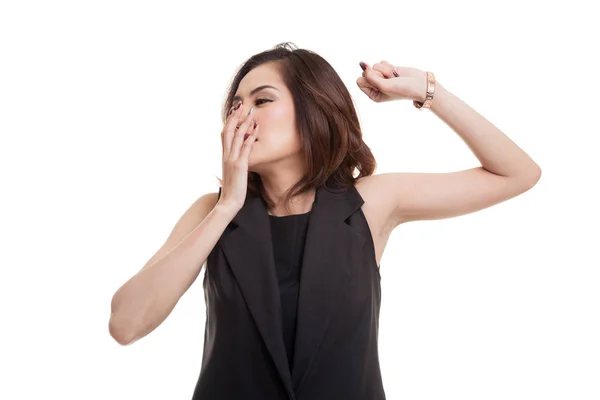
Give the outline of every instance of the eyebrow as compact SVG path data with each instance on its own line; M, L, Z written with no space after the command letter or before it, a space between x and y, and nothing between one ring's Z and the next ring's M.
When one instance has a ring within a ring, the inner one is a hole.
M270 85L263 85L254 89L250 92L250 96L262 90L267 88L271 88L277 90L279 90L275 87ZM232 102L235 102L237 100L241 100L241 98L238 94L238 96L235 96L232 100Z

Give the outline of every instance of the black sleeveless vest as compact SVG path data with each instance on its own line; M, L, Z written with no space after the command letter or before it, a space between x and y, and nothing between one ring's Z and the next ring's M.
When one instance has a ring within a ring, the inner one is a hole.
M248 193L243 206L225 230L208 257L203 284L206 306L206 321L201 371L193 395L194 400L385 400L378 356L378 326L381 297L380 275L371 234L361 207L364 201L354 186L345 189L317 188L314 202L309 217L303 257L298 302L293 365L289 368L282 332L281 302L276 272L269 217L263 197Z

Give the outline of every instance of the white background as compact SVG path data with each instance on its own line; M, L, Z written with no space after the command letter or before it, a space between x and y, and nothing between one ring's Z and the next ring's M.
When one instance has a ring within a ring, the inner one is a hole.
M319 53L336 68L356 102L365 140L378 159L377 173L400 171L443 172L480 165L459 137L431 112L416 110L409 101L374 104L356 86L361 59L371 65L382 60L435 72L438 81L500 128L542 167L542 178L532 190L499 205L459 218L403 224L391 236L381 262L383 296L380 323L380 361L388 399L600 399L600 282L597 144L600 132L596 114L598 107L597 15L580 0L553 5L548 2L412 2L390 1L350 3L257 1L197 2L116 1L14 1L0 4L0 174L1 180L0 399L190 399L200 370L205 318L201 275L162 325L132 346L121 347L107 333L111 297L118 287L138 271L162 244L176 221L195 199L218 188L215 176L221 176L220 108L234 71L250 56L286 40Z

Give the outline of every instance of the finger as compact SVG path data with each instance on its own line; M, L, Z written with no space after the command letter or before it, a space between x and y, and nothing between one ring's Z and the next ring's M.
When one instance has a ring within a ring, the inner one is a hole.
M359 64L362 70L364 71L369 67L368 64L362 61L360 61Z
M229 157L231 150L233 138L235 134L235 127L238 125L240 117L243 114L244 106L241 102L237 104L238 109L231 112L222 131L221 139L222 139L223 152L223 156L225 159Z
M234 157L237 159L242 156L241 155L242 151L245 145L251 141L255 141L257 136L256 131L258 127L258 122L254 121L249 127L247 131L242 136L242 141L238 149L237 145L234 149L235 153Z
M384 77L381 72L372 69L365 71L366 75L365 76L366 83L375 89L381 92L386 92L391 89L394 84L394 81Z
M363 70L362 75L364 77L366 77L368 73L372 73L373 71L371 67L366 63L362 61L361 60L360 65Z
M407 77L412 77L419 78L423 76L424 76L424 71L420 70L416 68L408 67L397 66L393 66L395 71L400 75L398 76Z
M381 75L381 72L374 69L375 65L374 67L370 67L367 63L361 61L360 64L360 65L363 70L362 76L365 77L370 73L375 73L382 77L383 78L384 77L382 73Z
M243 113L243 117L241 117L237 124L236 130L236 136L241 135L243 141L243 136L248 130L255 122L254 118L253 117L254 107L250 107L250 108L247 113L245 112Z
M361 77L357 79L357 84L360 89L372 100L376 100L377 97L379 93L379 91L368 83L364 77Z
M376 90L376 88L367 81L367 78L363 77L359 77L356 82L359 88L364 91L371 90Z
M374 77L382 79L385 79L384 75L379 71L377 71L372 68L368 67L362 74L362 77L365 79L359 81L361 82L366 85L375 88L375 86L371 83L368 82L372 80L373 76ZM358 81L357 81L358 84L360 82Z
M361 77L358 78L356 82L359 87L359 88L363 89L364 88L373 88L373 86L368 83L366 79L366 78L361 76Z
M394 65L385 60L383 60L382 59L381 64L386 65L389 69L390 67L393 76L395 77L399 77L400 75L398 72L397 67Z
M257 123L252 133L244 142L241 150L240 157L246 160L248 160L249 156L257 137L259 128L260 127Z
M238 159L241 147L244 142L244 138L247 133L251 134L253 130L256 125L255 121L252 117L253 106L251 107L248 113L244 122L240 124L235 133L232 144L231 149L230 155L230 159Z
M378 71L382 76L383 77L387 79L394 77L394 67L390 64L385 61L381 61L383 62L378 63L373 66L373 70Z

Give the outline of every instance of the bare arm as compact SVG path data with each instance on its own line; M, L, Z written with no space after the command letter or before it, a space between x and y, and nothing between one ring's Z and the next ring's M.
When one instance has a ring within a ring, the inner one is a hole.
M439 173L416 173L404 172L380 174L362 178L361 186L376 199L375 213L383 230L388 233L399 224L411 221L448 218L478 211L507 200L532 188L541 177L541 169L528 154L492 123L436 81L430 110L455 132L465 143L480 162L481 166L459 171ZM357 79L358 86L374 101L386 101L398 99L408 99L425 102L428 87L427 74L415 68L395 66L383 60L370 68L362 62L363 76Z
M167 318L181 297L189 288L198 276L207 258L225 229L239 210L217 203L218 193L210 193L199 198L184 214L176 224L166 242L138 273L119 288L112 298L109 331L112 337L121 345L128 345L149 334Z
M381 190L387 190L395 200L389 205L393 227L408 221L448 218L474 212L505 201L529 190L537 183L541 176L541 169L530 156L494 125L456 96L448 91L437 82L431 111L446 123L466 144L481 163L481 166L459 171L443 173L394 173L384 174L379 178ZM420 88L414 98L423 101L425 90Z

